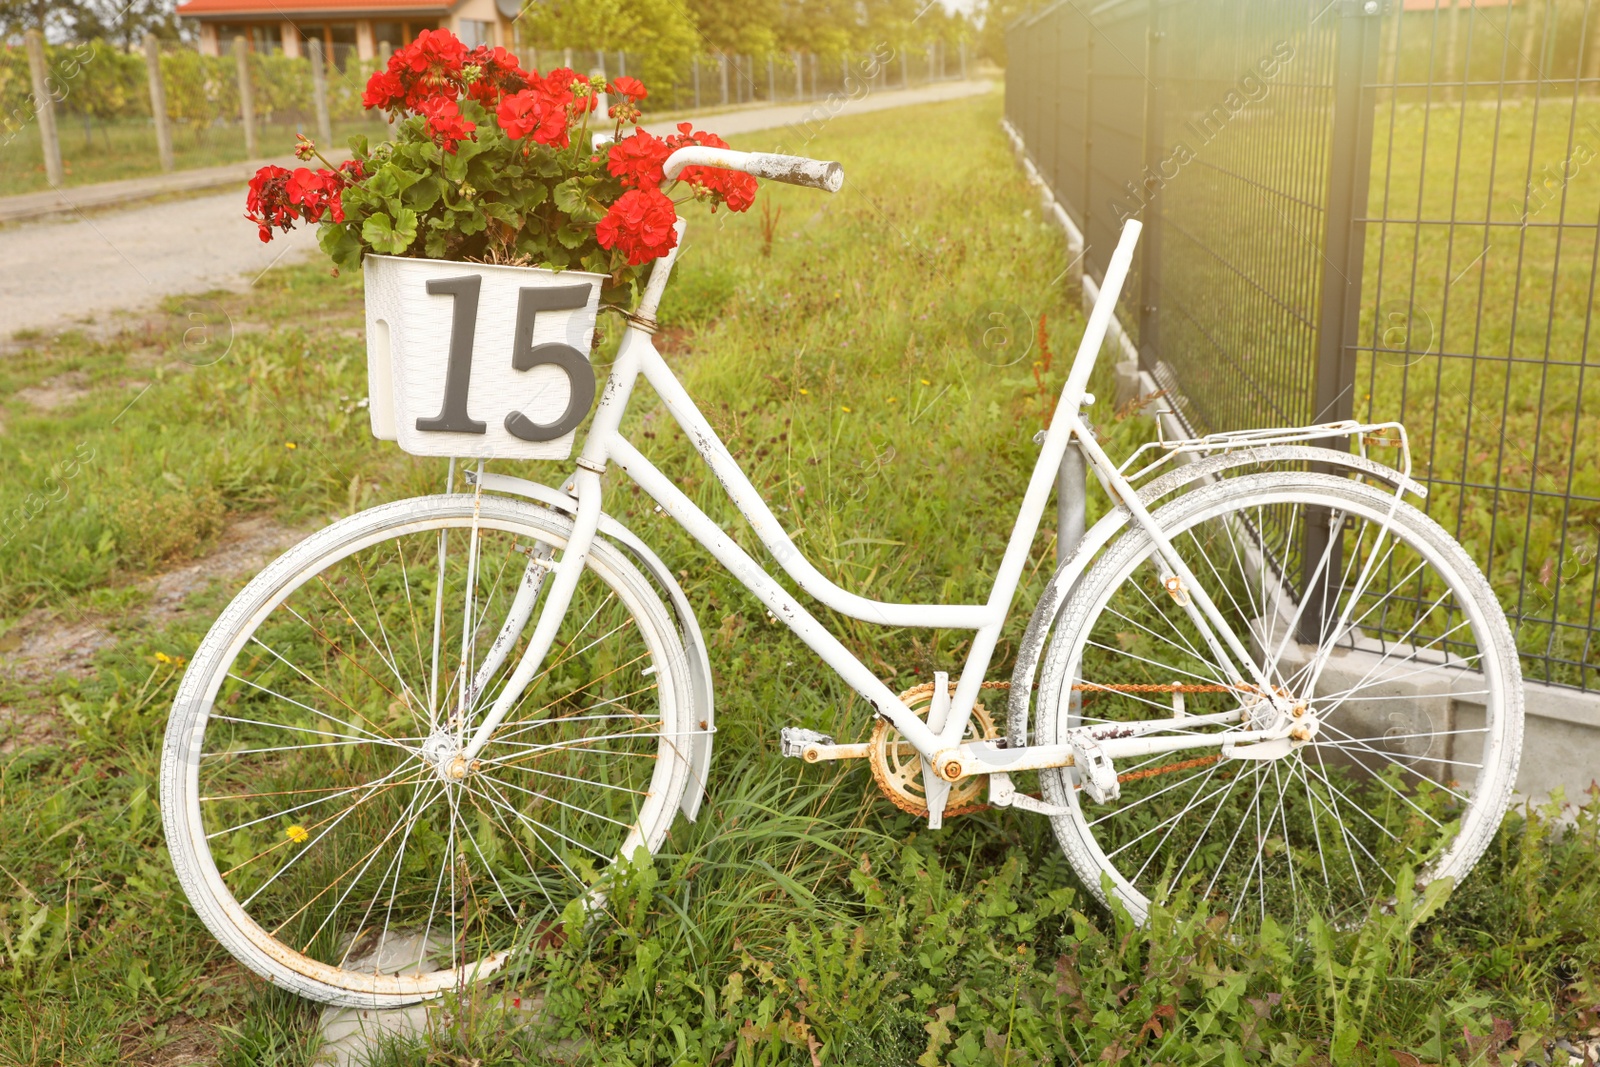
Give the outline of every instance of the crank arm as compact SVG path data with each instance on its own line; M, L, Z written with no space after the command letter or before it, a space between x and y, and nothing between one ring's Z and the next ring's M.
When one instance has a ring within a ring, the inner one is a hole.
M1011 807L1051 817L1071 814L1071 808L1066 805L1057 805L1017 791L1008 774L1004 772L994 772L988 775L989 787L989 805L996 808Z
M870 742L847 744L835 744L831 736L803 728L785 727L780 732L780 751L782 756L802 758L807 764L846 759L860 759L869 757Z

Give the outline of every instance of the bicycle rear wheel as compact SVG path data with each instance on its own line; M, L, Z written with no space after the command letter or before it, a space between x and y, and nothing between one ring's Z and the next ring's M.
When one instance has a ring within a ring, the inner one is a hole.
M1233 716L1233 722L1168 730L1167 737L1214 735L1214 744L1118 762L1119 797L1092 803L1071 768L1042 775L1046 797L1071 809L1053 820L1058 840L1086 886L1104 900L1114 897L1141 921L1155 896L1180 883L1238 919L1272 915L1304 921L1313 913L1347 924L1396 894L1402 870L1411 870L1415 885L1466 875L1499 826L1516 777L1523 718L1521 675L1512 635L1488 584L1458 543L1421 511L1372 486L1328 475L1285 472L1235 477L1195 490L1154 513L1160 528L1263 670L1272 693L1237 684L1178 601L1183 595L1143 529L1131 528L1091 566L1063 607L1041 673L1035 736L1063 744L1076 726L1105 727L1100 736L1127 736L1143 721L1185 715ZM1309 736L1266 748L1224 748L1230 736L1280 718L1295 715ZM1326 522L1326 547L1301 569L1307 524ZM1308 589L1326 605L1323 625L1295 615Z
M603 905L606 873L642 848L653 852L665 837L689 779L688 662L670 613L648 580L605 540L595 540L569 610L545 663L475 760L460 749L513 670L531 629L548 561L565 546L571 522L549 509L507 498L460 495L409 499L360 513L321 530L267 567L234 599L203 640L186 672L169 721L161 775L168 845L180 880L203 921L234 955L258 974L315 1000L347 1006L384 1007L412 1003L499 971L538 938L553 936L568 904Z

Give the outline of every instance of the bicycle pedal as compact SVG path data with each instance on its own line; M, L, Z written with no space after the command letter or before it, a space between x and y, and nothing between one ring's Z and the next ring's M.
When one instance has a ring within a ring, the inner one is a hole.
M814 745L822 745L831 746L835 743L833 737L817 731L803 728L785 727L780 731L780 753L785 758L803 758L807 747Z

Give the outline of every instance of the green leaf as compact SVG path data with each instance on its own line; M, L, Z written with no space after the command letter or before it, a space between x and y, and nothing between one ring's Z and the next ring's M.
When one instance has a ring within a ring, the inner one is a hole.
M420 213L425 213L434 207L439 201L446 187L444 181L437 176L429 175L420 179L405 192L403 203Z
M591 226L570 220L560 226L556 233L557 240L567 249L576 249L594 237L594 231Z
M357 268L360 264L363 250L362 243L355 226L349 223L343 224L326 223L322 226L319 233L319 244L324 253L330 256L338 268L342 270Z
M471 235L483 232L486 227L486 219L482 211L473 204L453 209L447 223L458 233L464 235Z
M352 155L357 158L362 159L369 157L370 153L368 138L361 133L350 137L348 142Z
M415 240L418 232L418 217L415 211L402 208L394 219L382 212L374 214L365 221L362 228L362 238L377 252L393 255L403 254Z
M443 173L450 181L458 183L466 179L469 164L484 148L483 143L475 140L457 142L455 153L444 153L443 162Z
M1421 903L1411 915L1406 925L1407 934L1430 919L1448 899L1453 891L1455 878L1447 876L1434 879L1424 889Z
M574 177L561 182L554 189L553 200L557 208L570 216L577 215L582 211L586 197L585 183L582 178Z

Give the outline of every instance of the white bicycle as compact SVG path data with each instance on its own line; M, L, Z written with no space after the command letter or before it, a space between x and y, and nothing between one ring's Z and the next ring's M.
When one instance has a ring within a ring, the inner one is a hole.
M983 803L1045 814L1085 886L1142 918L1158 895L1179 884L1238 919L1319 914L1347 923L1394 896L1403 870L1418 883L1466 874L1498 828L1516 776L1523 715L1519 660L1500 605L1461 546L1403 497L1417 493L1399 426L1343 423L1162 442L1114 463L1083 416L1089 380L1140 231L1129 221L1107 271L985 603L887 604L844 591L806 561L652 344L653 320L677 252L658 261L618 353L571 475L555 487L470 467L465 490L389 503L330 524L267 566L225 609L191 660L169 719L161 789L169 847L182 884L206 925L244 964L273 982L325 1003L381 1008L414 1002L502 971L560 922L604 906L608 870L660 845L678 814L694 820L706 790L715 726L707 646L672 569L603 508L606 471L630 477L877 711L871 738L854 743L788 728L781 749L810 763L864 757L890 799L931 823ZM639 381L654 389L783 571L834 612L888 626L969 629L974 635L961 674L896 694L618 431ZM1076 540L1034 609L1008 683L985 677L1063 461L1092 470L1117 506ZM721 166L836 191L838 165L688 147L666 167ZM1366 457L1371 443L1399 448L1398 470ZM1002 727L981 700L1008 688ZM1355 440L1356 452L1320 447L1336 436Z

